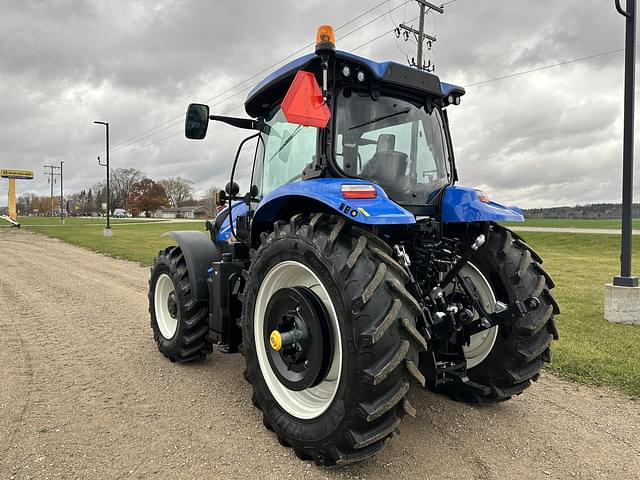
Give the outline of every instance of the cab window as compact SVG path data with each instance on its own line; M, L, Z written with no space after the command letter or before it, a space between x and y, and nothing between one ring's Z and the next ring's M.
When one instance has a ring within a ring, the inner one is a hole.
M311 163L316 152L316 146L318 129L314 127L307 127L287 122L282 112L278 106L265 121L267 126L262 134L258 146L252 184L258 188L260 198L281 186L289 183L301 180L304 168Z

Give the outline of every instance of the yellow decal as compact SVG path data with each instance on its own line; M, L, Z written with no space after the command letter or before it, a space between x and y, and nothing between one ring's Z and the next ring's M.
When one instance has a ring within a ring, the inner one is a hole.
M360 207L358 207L358 211L364 215L364 216L369 217L370 215L364 208Z

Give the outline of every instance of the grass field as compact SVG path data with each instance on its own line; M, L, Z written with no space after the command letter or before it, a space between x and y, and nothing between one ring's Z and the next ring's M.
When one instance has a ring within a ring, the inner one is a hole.
M613 386L640 398L640 327L636 326L612 324L604 320L604 284L610 282L615 274L619 273L619 236L599 235L536 233L528 232L522 236L545 258L545 266L552 275L556 284L554 292L563 313L557 317L561 339L554 344L554 359L549 369L559 374L584 383ZM635 272L640 272L640 256L636 255L633 266Z
M554 344L554 361L548 369L556 373L583 383L612 386L640 398L640 327L611 324L604 320L603 313L604 286L618 272L619 237L612 235L567 234L528 232L522 235L545 258L545 266L555 279L556 285L554 292L563 313L557 318L561 339ZM176 224L154 223L131 225L114 224L112 238L102 237L102 225L69 224L62 226L25 225L24 227L96 251L149 266L158 250L172 243L172 239L159 236L169 230L203 230L203 221ZM635 255L634 272L640 272L640 255Z
M87 248L93 251L110 255L117 258L133 261L145 266L151 265L154 257L161 248L176 243L169 237L160 237L163 233L173 230L199 230L204 231L204 221L184 222L177 223L149 222L127 225L126 220L112 225L113 237L103 237L103 224L97 225L88 225L81 222L55 226L35 225L24 225L25 228L53 237L58 238L69 243Z
M59 217L33 217L22 216L17 218L17 220L21 225L26 226L46 225L47 226L56 226L60 225L60 221ZM106 217L65 217L65 225L106 225ZM156 222L162 220L154 219L122 218L110 218L110 224L122 224L134 222L136 223L143 222ZM0 221L0 225L8 225L8 222Z
M614 229L621 229L621 220L582 220L560 219L526 219L524 223L518 222L504 222L504 226L517 226L540 227L571 228L591 228ZM633 228L640 229L640 219L633 219Z

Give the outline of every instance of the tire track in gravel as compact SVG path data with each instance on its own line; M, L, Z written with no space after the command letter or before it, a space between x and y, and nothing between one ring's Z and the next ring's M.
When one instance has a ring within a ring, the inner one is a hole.
M287 449L280 446L272 433L263 429L259 412L250 405L250 389L243 379L244 358L216 353L205 362L194 365L172 365L156 349L149 326L146 294L148 270L129 262L109 258L43 236L14 230L0 232L0 413L0 427L11 435L0 435L0 478L211 478L302 478L317 479L372 478L474 479L604 478L625 479L640 478L640 431L639 402L613 392L578 385L547 375L521 396L503 404L481 407L454 403L441 396L414 389L410 400L418 410L417 418L403 421L401 435L389 441L385 450L369 461L348 467L327 470L300 461Z
M7 453L20 431L24 417L29 406L30 401L33 377L32 359L28 348L18 328L14 325L5 323L11 314L8 307L9 302L1 302L0 307L0 319L5 319L0 325L0 329L3 333L3 340L0 352L0 364L4 365L2 381L13 386L12 390L4 389L0 390L0 431L6 432L0 439L0 468ZM0 277L0 298L4 299L8 298L5 280Z

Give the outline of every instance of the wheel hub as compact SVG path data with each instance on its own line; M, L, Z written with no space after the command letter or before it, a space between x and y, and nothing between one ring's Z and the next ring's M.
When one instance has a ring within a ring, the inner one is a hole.
M278 380L289 389L299 391L318 385L327 374L333 355L332 335L328 313L319 298L310 288L299 286L291 288L282 288L275 292L268 303L265 314L264 340L270 365Z
M177 318L177 302L175 294L175 291L172 291L169 295L167 299L167 307L171 318Z

